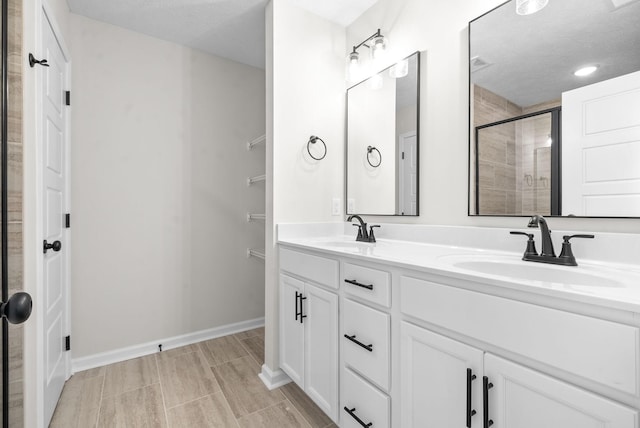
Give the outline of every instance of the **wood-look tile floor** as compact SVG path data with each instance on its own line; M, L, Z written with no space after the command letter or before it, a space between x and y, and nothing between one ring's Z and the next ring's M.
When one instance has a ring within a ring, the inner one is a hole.
M179 427L284 428L292 427L313 428L336 427L331 421L293 382L270 392L257 376L264 361L264 327L130 360L78 373L67 380L49 427L79 428L100 427L164 427L175 428Z

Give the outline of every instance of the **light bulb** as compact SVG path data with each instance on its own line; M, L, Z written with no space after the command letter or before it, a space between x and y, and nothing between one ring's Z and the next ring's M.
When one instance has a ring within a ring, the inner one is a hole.
M516 5L516 11L518 15L528 15L533 14L543 9L547 5L549 0L517 0Z
M408 75L409 67L409 63L407 59L404 59L393 66L389 69L389 73L390 77L395 78L400 78L404 77Z
M373 60L380 60L383 56L385 52L386 48L386 39L382 35L372 38L371 53Z
M358 78L360 73L359 60L359 54L354 51L349 54L348 59L348 68L347 72L348 74L348 78L350 81L354 81Z

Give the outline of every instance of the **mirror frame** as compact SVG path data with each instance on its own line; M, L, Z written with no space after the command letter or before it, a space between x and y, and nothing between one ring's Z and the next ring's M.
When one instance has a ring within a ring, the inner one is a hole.
M472 161L472 146L477 146L477 141L473 141L472 137L475 133L475 129L471 120L473 111L472 95L471 56L471 24L476 21L515 0L507 0L471 20L467 27L467 61L468 83L468 112L467 116L468 126L468 144L467 159L468 163L467 174L467 208L467 217L474 217L521 218L527 218L534 214L514 214L510 215L490 214L482 214L472 213L472 205L475 205L477 201L472 204L471 195L478 183L475 177L476 182L472 185L472 163L477 162L477 151L474 159ZM562 215L555 215L551 214L544 217L563 218L610 219L639 219L640 216L635 217L625 216L588 216ZM558 153L559 164L556 171L558 175L561 173L561 153ZM477 168L473 175L474 177L478 174Z
M344 192L344 213L346 216L354 214L370 216L391 217L418 217L420 214L420 142L420 109L421 87L420 83L421 77L421 51L415 51L409 55L400 59L387 67L356 83L348 87L345 93L345 169ZM349 123L348 116L349 96L348 91L359 85L364 84L373 77L388 70L401 61L411 58L413 55L417 55L416 66L416 72L417 76L416 83L416 156L417 160L416 171L416 214L407 215L399 214L381 214L361 212L353 213L348 213L348 186L349 182L348 177L349 170L348 165L349 141L348 137Z

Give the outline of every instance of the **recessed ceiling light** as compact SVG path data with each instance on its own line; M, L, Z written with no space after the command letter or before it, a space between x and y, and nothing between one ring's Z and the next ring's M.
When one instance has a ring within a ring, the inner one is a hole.
M595 72L598 68L598 66L587 66L579 69L574 72L575 77L576 76L581 77L587 76Z

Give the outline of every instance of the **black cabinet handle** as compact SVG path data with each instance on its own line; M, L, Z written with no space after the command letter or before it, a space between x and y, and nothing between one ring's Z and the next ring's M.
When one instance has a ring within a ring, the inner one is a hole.
M467 367L466 394L467 392L466 403L466 427L471 428L471 417L478 413L472 409L472 381L476 379L476 375L472 375L472 369Z
M57 240L52 243L48 243L46 239L43 242L43 253L46 254L49 249L51 249L56 252L60 251L62 246L60 241L58 240Z
M373 290L373 284L364 284L360 283L355 280L351 280L345 279L344 281L347 283L360 287L365 288L371 290Z
M356 408L349 409L346 405L343 409L354 419L363 427L370 427L374 424L372 422L366 423L363 421L355 414Z
M494 386L489 381L487 376L483 376L483 411L484 423L482 427L487 428L493 425L493 420L489 420L489 390Z
M299 311L299 298L301 295L302 294L297 291L295 293L295 320L297 321L299 316L301 315Z
M350 336L346 334L344 334L344 337L361 347L369 351L370 352L372 352L373 348L373 346L372 344L366 345L356 339L356 335Z
M303 314L303 301L307 299L306 297L303 297L302 293L299 294L300 304L300 321L301 325L303 323L303 319L307 317L307 316Z

